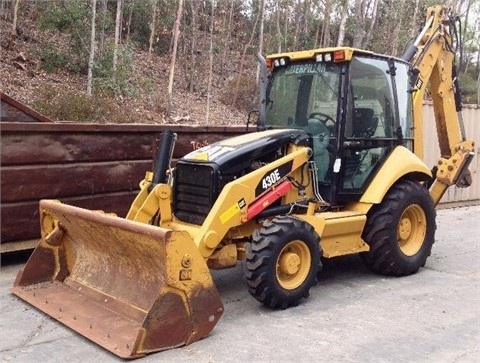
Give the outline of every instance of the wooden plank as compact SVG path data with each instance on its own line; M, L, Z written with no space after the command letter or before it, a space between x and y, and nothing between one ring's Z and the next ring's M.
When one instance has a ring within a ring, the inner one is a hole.
M16 203L2 203L0 207L0 216L2 222L1 235L1 244L19 240L36 239L40 239L40 226L38 206L39 200ZM137 193L135 190L130 192L124 192L82 196L69 198L62 198L61 201L65 203L84 208L94 210L102 210L115 213L122 217L126 215Z
M137 190L139 182L144 178L146 171L151 170L152 166L152 160L140 161L124 161L116 162L57 164L41 166L36 165L28 166L11 166L2 168L1 183L1 203L32 200L37 200L41 198L56 199L63 197L100 194L110 192Z

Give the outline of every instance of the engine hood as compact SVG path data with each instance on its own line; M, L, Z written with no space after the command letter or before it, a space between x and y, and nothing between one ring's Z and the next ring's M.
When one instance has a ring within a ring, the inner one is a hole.
M260 158L261 156L276 150L292 142L299 145L309 146L310 140L308 134L302 130L296 129L284 129L280 130L270 130L259 132L251 133L223 140L210 145L205 146L189 153L179 160L191 163L193 162L204 163L214 163L220 166L225 166L232 163L242 163Z

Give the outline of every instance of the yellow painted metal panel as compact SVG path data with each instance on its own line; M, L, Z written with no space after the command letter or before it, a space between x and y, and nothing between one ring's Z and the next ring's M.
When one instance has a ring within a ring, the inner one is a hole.
M321 237L322 256L327 258L369 251L369 246L362 240L361 236L366 220L366 215L355 211L344 211L342 212L332 212L318 213L314 215L297 215L297 217L304 220L313 226L317 232Z
M354 52L358 53L369 54L371 55L374 54L373 52L355 48L347 47L335 47L331 48L325 48L309 50L281 53L270 55L266 58L275 59L284 57L293 60L309 59L314 58L316 54L321 53L323 54L328 53L332 53L336 51L345 51L345 60L350 60Z
M425 178L431 175L429 170L418 157L403 146L398 146L390 155L379 171L376 176L363 195L360 200L361 203L373 204L380 203L388 190L393 184L403 176L410 173L414 173L425 174Z

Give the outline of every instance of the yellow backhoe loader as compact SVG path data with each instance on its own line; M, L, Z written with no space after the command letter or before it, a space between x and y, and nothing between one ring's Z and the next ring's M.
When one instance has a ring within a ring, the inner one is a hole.
M222 315L224 308L209 271L234 266L243 259L245 281L251 296L271 308L287 308L307 297L320 269L322 259L359 253L368 267L379 274L402 276L418 272L431 252L436 227L435 206L449 186L467 187L471 182L468 166L474 155L474 142L466 138L462 127L460 96L455 74L456 20L448 8L436 5L428 9L424 28L401 59L346 47L319 49L272 55L260 60L263 65L261 105L257 131L205 146L184 156L172 168L170 163L176 135L170 132L163 133L155 166L140 184L141 189L126 218L66 205L54 200L40 201L41 240L14 283L13 293L78 332L121 357L130 358L192 343L208 335ZM433 100L441 157L432 170L422 162L423 136L422 104L427 85Z

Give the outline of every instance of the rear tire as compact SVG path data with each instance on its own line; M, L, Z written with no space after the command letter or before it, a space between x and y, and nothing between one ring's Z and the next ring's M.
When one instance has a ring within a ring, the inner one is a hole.
M320 238L311 225L297 218L283 216L275 218L271 221L265 221L262 227L253 233L252 242L247 244L246 260L244 266L244 275L250 294L269 308L279 308L284 309L290 306L297 306L300 299L308 297L310 288L316 283L316 277L320 264Z
M404 180L399 182L390 189L381 204L373 206L367 217L367 222L362 237L370 246L370 251L361 253L364 263L373 271L384 275L403 276L415 273L424 265L431 252L436 228L434 204L426 188L416 182L408 180Z

